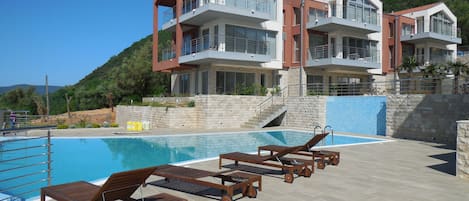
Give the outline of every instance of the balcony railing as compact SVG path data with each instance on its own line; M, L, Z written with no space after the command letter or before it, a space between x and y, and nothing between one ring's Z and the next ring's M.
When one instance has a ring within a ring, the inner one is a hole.
M167 47L160 50L161 54L159 58L160 61L163 61L173 59L176 57L175 48L175 46L169 46L171 47Z
M350 12L355 9L352 9L352 7L348 6L346 9L342 18L343 19L355 22L377 25L381 24L380 23L380 18L381 20L380 14L376 13L369 12L367 16L365 11L360 13ZM314 13L318 15L312 15L310 14L308 18L309 22L313 22L317 19L318 20L330 17L326 14L320 14ZM331 17L337 17L337 16L333 14ZM336 12L332 12L335 13L339 12L338 11Z
M450 62L454 62L455 60L455 58L450 55L430 55L430 57L428 61L425 60L425 55L421 54L417 54L419 55L416 55L416 60L418 65L438 64L444 64Z
M271 45L268 41L252 40L245 38L235 37L229 36L225 36L225 52L234 52L250 54L255 54L266 55L270 54L270 49ZM219 47L223 44L218 40L220 38L217 36L207 35L205 36L193 39L189 43L183 44L182 55L187 55L207 50L222 51Z
M193 10L210 4L221 5L232 8L241 9L269 14L272 17L275 13L275 8L273 0L183 0L182 15L192 11ZM171 19L175 18L175 13L173 12L174 8L163 14L165 19Z
M361 60L369 62L378 63L380 62L380 51L366 48L362 48L349 46L338 46L337 50L327 45L321 45L319 46L311 47L310 49L311 59L316 59L335 58L351 60ZM342 56L337 56L336 52L340 53L342 50Z

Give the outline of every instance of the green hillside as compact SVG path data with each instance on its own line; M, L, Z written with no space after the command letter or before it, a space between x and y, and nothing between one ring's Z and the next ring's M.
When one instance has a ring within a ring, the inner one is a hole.
M78 110L84 110L108 107L109 103L109 98L112 97L112 103L115 105L121 103L128 104L132 101L139 102L145 96L157 96L169 92L170 76L166 73L162 73L152 72L152 35L150 35L136 42L117 55L112 57L103 65L96 69L73 86L69 86L62 89L51 95L51 113L54 114L66 112L66 103L65 94L71 97L71 108L73 111ZM159 37L163 39L159 42L165 41L170 39L170 33L164 32L160 32Z

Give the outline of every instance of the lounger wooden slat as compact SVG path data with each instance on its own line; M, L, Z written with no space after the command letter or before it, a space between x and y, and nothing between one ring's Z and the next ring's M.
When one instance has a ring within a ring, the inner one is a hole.
M274 154L266 156L262 156L237 152L228 153L219 155L219 167L221 170L222 164L222 160L226 159L235 161L235 166L237 166L239 162L243 162L278 168L285 172L284 177L284 181L288 183L292 183L294 179L293 175L295 173L301 176L309 177L314 170L314 160L309 160L288 158L284 156L291 153L295 153L302 149L302 146L297 146L295 147L288 147L285 149ZM311 165L312 170L307 166Z
M325 159L328 159L328 164L338 165L340 161L340 153L338 152L322 150L316 151L310 150L315 146L330 133L324 133L316 135L303 145L301 149L294 153L293 154L308 156L312 157L312 160L318 159L318 169L324 169L325 165ZM281 152L290 147L289 146L271 145L262 146L258 147L258 155L260 156L262 151L270 151L270 155Z
M224 201L232 200L232 195L233 197L235 191L239 189L243 192L243 196L246 195L250 197L255 197L257 194L253 185L254 182L258 182L258 188L261 192L262 179L260 175L248 174L246 173L242 174L238 173L218 172L213 172L191 168L169 165L163 165L157 167L153 174L154 175L162 177L169 181L172 180L177 180L198 185L221 190L224 192L221 199ZM211 177L220 179L221 183L211 182L203 179L208 177ZM237 180L233 177L239 177L243 180ZM225 184L226 181L232 182L229 185Z

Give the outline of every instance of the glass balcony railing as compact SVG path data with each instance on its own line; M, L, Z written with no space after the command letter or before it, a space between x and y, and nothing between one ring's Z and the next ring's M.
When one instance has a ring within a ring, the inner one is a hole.
M191 40L187 42L183 43L181 55L183 56L201 52L209 50L221 52L230 52L250 54L265 55L269 55L273 54L271 47L275 47L275 42L266 41L260 40L253 40L245 38L227 36L219 35L221 36L206 35ZM159 50L159 61L163 61L173 59L176 57L175 46L164 48ZM219 38L224 38L226 41L219 41ZM219 48L223 44L226 49Z
M332 58L340 59L351 60L365 61L375 63L380 63L380 51L368 48L364 48L348 46L338 46L334 49L329 47L329 45L318 45L320 46L310 47L310 57L312 60ZM337 54L341 52L343 54Z
M429 61L425 60L425 55L421 54L419 54L414 57L416 57L416 61L419 66L421 65L436 64L444 64L450 62L454 62L455 60L455 58L450 55L430 55Z
M212 4L225 6L227 7L246 10L259 12L262 13L266 13L273 17L275 16L275 11L276 5L274 0L184 0L182 8L182 15L190 12L197 8ZM176 17L174 12L175 8L164 13L164 19L172 19Z

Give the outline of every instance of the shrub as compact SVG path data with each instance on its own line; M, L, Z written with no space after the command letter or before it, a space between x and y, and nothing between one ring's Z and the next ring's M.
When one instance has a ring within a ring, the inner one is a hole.
M98 125L100 124L94 123L90 126L93 128L99 128L102 126Z
M57 124L57 129L68 129L68 125L64 124L59 124L58 126Z
M187 103L187 107L195 107L195 101L191 100L191 101Z
M72 124L68 126L70 127L68 128L72 129L76 128L76 125Z
M86 124L85 128L93 128L93 125L89 123L87 124Z
M116 123L112 123L111 122L110 127L118 127L120 126Z

